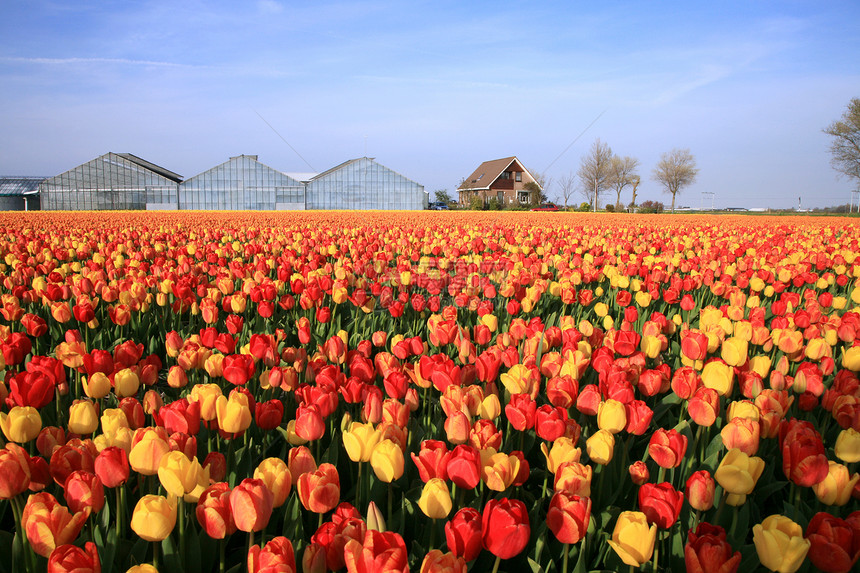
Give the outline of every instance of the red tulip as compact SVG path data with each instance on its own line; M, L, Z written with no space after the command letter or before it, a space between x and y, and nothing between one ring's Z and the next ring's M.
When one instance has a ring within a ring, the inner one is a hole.
M56 386L53 380L41 372L22 372L13 376L9 384L9 395L6 401L10 406L31 406L39 410L47 405L54 397Z
M237 386L243 386L254 376L256 369L252 355L233 354L224 357L222 365L222 376L229 382Z
M153 413L155 420L158 425L163 427L170 433L180 432L191 435L195 435L199 432L201 419L200 416L200 408L201 406L199 401L190 402L185 398L180 398L163 406Z
M662 529L668 529L677 521L683 504L684 494L674 489L670 483L664 482L659 484L646 483L640 486L638 496L640 509L645 515L649 523L653 523Z
M860 557L860 527L860 512L853 512L857 517L854 526L849 522L824 512L820 512L815 514L806 529L805 536L810 543L808 555L813 565L820 570L830 573L839 573L851 571Z
M14 443L7 443L4 449L0 449L0 500L5 499L9 499L27 490L29 485L31 475L29 457L24 449Z
M208 536L214 539L222 539L238 530L233 518L230 500L231 491L228 484L224 482L220 482L211 485L203 491L198 500L196 508L197 521Z
M727 541L725 529L702 521L695 532L689 530L687 543L684 549L684 555L686 570L691 573L734 573L738 570L742 555L737 551L732 554L732 548Z
M469 445L462 444L455 447L452 451L448 460L447 469L448 477L458 488L467 489L474 489L481 480L481 459L478 450Z
M412 453L411 458L418 469L421 480L426 484L430 479L437 478L444 480L448 480L447 465L451 455L444 442L436 440L424 440L421 444L419 454Z
M536 420L537 403L527 394L513 394L505 408L505 413L508 420L513 428L519 431L525 431L533 428Z
M307 441L313 441L319 439L324 435L326 427L324 418L316 404L307 405L303 404L296 409L295 433L301 438Z
M822 439L810 422L792 419L783 421L780 426L779 433L780 449L782 453L782 464L784 473L791 481L800 486L809 487L823 481L829 473L829 465Z
M661 467L668 469L678 467L683 459L687 449L688 439L685 435L678 433L675 429L667 430L663 428L659 428L652 434L649 444L648 449L650 457Z
M285 537L279 536L273 538L261 549L259 545L253 545L249 550L247 558L247 573L294 573L296 569L295 557L292 543Z
M274 498L272 493L266 485L264 481L260 479L246 478L230 492L230 506L234 522L239 530L247 532L263 530L268 523L272 515Z
M337 469L329 463L323 463L314 471L301 474L297 481L297 489L300 500L305 509L317 513L326 513L335 507L340 499L340 483Z
M502 559L508 559L517 555L525 549L531 534L530 522L525 504L521 501L503 498L498 500L493 499L487 502L482 513L482 534L484 547L496 556Z
M354 539L347 540L344 550L344 559L348 573L391 573L408 571L408 557L405 543L401 536L394 532L380 532L373 530L368 530L362 544Z
M552 497L546 518L547 525L561 543L577 543L584 538L590 521L592 500L588 497L581 497L577 495L570 495L560 490Z
M535 430L539 437L547 441L554 441L565 434L566 427L566 423L568 416L566 409L545 404L537 409L535 416Z
M273 399L265 402L257 402L255 409L255 420L258 427L262 430L272 430L280 425L283 419L284 407L283 402L277 399Z
M360 515L351 517L342 517L335 520L336 515L332 515L332 521L323 523L317 530L311 538L311 544L322 548L324 556L324 563L328 570L335 571L343 569L345 565L344 558L344 549L348 541L355 540L361 543L365 538L368 526Z
M83 549L70 544L66 544L55 548L50 554L48 561L47 568L47 573L100 573L101 569L100 561L96 545L92 542L88 541Z
M688 502L693 509L701 511L707 511L714 505L715 487L715 480L707 470L700 470L690 475L686 482L685 494Z
M67 478L64 485L64 496L69 508L73 512L80 512L87 508L93 513L98 513L104 507L105 501L104 487L101 481L97 475L91 472L84 470L78 470L71 473Z
M445 535L448 548L457 556L468 562L474 560L481 552L483 543L481 514L475 509L468 506L459 510L450 521L445 524Z

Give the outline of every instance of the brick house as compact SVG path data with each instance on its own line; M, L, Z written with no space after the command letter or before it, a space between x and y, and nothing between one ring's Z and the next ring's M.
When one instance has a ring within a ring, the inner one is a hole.
M459 198L459 203L464 206L468 206L475 197L481 198L485 205L494 197L500 205L507 206L518 204L526 205L532 202L532 192L525 188L528 183L535 183L540 189L540 185L527 169L520 162L515 156L483 162L469 177L467 177L458 188Z

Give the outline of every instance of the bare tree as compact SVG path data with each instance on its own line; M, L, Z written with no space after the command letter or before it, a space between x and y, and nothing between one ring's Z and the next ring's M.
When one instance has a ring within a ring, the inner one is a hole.
M632 192L632 197L631 201L629 205L632 208L636 206L637 189L640 183L640 175L633 175L631 183L633 187Z
M833 137L830 148L832 156L831 164L837 171L851 179L856 179L860 183L860 98L853 98L850 102L840 121L835 121L822 131Z
M596 211L599 205L599 197L610 188L612 173L610 166L613 154L610 147L597 138L588 153L582 157L577 175L580 181L580 190L592 206L592 210Z
M685 187L694 183L698 172L695 159L688 149L674 149L669 152L664 152L652 173L652 179L663 185L665 192L672 195L671 209L674 214L676 195Z
M620 211L623 206L621 202L621 194L624 188L634 183L634 179L638 181L638 176L635 172L639 165L639 160L628 156L622 157L615 155L610 159L611 182L611 186L616 192L616 211Z
M548 178L545 173L534 170L529 170L529 172L535 180L536 184L529 182L524 185L524 189L529 191L530 204L533 206L538 206L549 201L548 196L548 190L552 184L552 178Z
M569 199L573 196L576 190L576 176L572 171L561 177L558 182L559 191L563 199L564 207L567 208Z

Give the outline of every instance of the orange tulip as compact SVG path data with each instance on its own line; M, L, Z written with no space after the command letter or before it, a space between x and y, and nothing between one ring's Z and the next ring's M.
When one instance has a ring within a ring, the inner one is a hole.
M33 549L36 553L47 558L55 548L62 545L69 544L76 540L90 512L88 508L73 514L64 506L60 504L49 492L39 492L30 496L24 509L22 519L22 526Z
M297 489L300 500L305 509L317 513L324 513L334 508L340 500L340 483L337 469L331 464L323 463L314 472L307 472L300 475L297 482Z

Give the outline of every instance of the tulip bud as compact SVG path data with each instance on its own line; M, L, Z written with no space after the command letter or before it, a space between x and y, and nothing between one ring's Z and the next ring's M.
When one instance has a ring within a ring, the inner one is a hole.
M371 501L368 506L367 515L367 529L379 532L383 532L386 531L386 524L382 513L375 502Z

